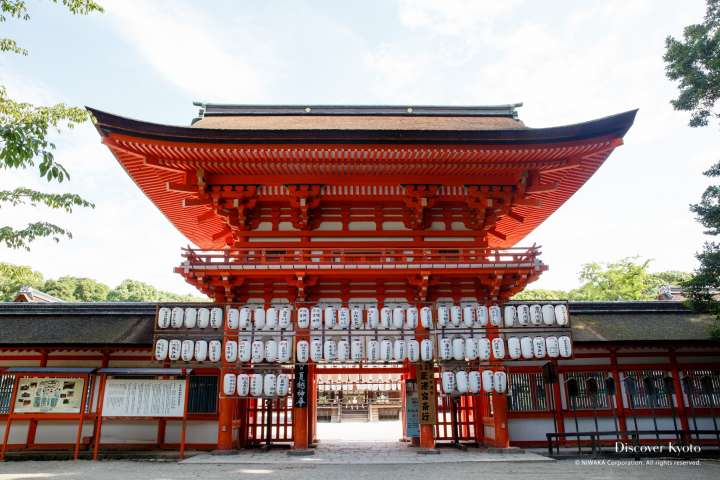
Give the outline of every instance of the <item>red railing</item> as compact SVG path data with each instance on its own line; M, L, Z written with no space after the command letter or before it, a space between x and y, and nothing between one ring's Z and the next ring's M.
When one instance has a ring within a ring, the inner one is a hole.
M219 265L347 265L395 265L399 264L424 265L453 263L460 264L510 264L520 266L535 266L542 269L542 264L539 260L540 247L533 246L529 248L509 248L505 249L441 247L425 248L292 248L285 247L271 248L246 248L218 250L183 249L183 256L186 260L185 266L196 267Z

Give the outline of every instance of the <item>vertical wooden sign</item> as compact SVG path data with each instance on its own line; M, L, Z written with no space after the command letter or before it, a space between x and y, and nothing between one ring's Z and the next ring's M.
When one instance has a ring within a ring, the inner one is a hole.
M308 406L308 364L295 363L295 370L293 382L293 393L294 407L304 408Z
M422 425L434 425L436 422L436 399L434 371L434 367L432 362L421 362L417 364L417 392L419 407L419 423Z

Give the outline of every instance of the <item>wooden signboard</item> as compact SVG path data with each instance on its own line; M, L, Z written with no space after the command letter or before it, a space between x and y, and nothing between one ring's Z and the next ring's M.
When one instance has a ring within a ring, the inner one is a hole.
M434 369L432 362L421 362L417 364L417 391L419 418L420 425L434 425L436 422L436 399Z
M303 408L308 406L308 364L295 363L295 372L293 382L293 406Z
M108 379L105 386L102 416L110 417L184 417L185 395L186 380L130 379Z
M84 383L84 378L38 377L29 377L19 379L14 409L14 413L46 413L50 414L71 413L79 413L81 409Z

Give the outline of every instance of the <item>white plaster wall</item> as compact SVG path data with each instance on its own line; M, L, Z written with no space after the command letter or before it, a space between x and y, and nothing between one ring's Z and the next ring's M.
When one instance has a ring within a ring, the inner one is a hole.
M187 421L186 438L186 443L207 443L214 444L217 442L218 434L217 421ZM166 443L180 443L182 421L167 421L166 428Z
M553 419L539 419L531 418L525 419L518 418L508 420L509 437L511 441L542 441L546 440L545 434L554 431L553 426Z
M124 420L104 420L102 428L102 443L155 443L157 439L157 432L158 422L150 420L146 421Z

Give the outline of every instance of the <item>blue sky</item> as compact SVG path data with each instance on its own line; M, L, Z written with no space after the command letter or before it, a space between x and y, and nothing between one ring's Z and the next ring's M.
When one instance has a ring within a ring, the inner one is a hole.
M716 124L702 129L687 128L687 114L673 111L669 103L677 90L664 76L664 36L680 34L684 26L702 19L704 1L609 0L580 2L486 1L477 0L413 1L102 1L107 13L78 18L45 1L30 1L31 22L5 22L2 32L30 50L30 57L0 56L0 80L14 97L38 103L62 101L151 121L184 125L197 113L192 101L248 103L452 104L461 105L525 102L519 117L533 128L580 122L635 108L641 109L625 143L572 199L522 243L541 243L549 270L533 288L573 288L582 263L638 255L653 259L653 270L691 270L704 236L688 210L707 184L701 172L718 159L720 140ZM0 171L0 188L28 185L58 191L75 190L95 202L98 208L68 215L37 209L1 209L2 223L20 226L29 220L49 219L70 227L75 237L57 244L47 239L36 243L30 253L0 249L0 261L27 264L53 278L64 274L92 277L113 285L130 276L179 293L193 290L171 271L180 260L180 247L188 243L130 181L88 124L59 136L57 157L72 171L71 183L48 186L27 173Z

